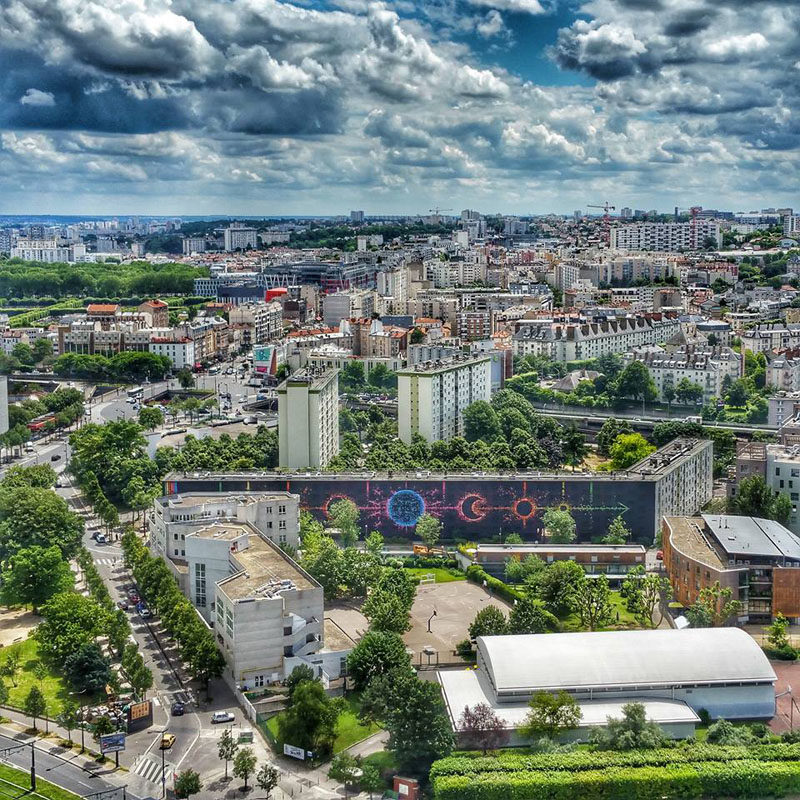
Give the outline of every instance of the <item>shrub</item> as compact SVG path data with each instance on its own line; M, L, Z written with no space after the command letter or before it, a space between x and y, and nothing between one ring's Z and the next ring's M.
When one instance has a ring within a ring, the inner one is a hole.
M516 600L524 598L523 593L510 587L502 581L490 575L478 565L474 564L468 567L466 571L466 576L468 580L480 585L485 585L488 591L512 603Z

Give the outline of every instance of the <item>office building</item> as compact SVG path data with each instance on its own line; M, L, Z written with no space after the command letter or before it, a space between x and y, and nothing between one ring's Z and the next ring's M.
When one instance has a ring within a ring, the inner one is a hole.
M491 360L488 355L458 355L447 361L419 363L405 370L398 371L398 425L399 439L410 445L414 433L419 434L429 441L448 440L455 436L464 436L463 413L467 406L479 400L489 401L491 394Z
M730 589L732 599L742 602L742 611L733 622L769 623L779 612L794 621L800 620L800 538L776 521L744 516L703 514L697 517L665 516L662 525L663 563L672 586L675 600L687 608L695 602L704 588L712 587L718 582L723 589Z
M319 370L308 368L290 376L277 388L279 423L279 463L281 468L289 469L324 468L339 451L338 386L338 370L333 369Z

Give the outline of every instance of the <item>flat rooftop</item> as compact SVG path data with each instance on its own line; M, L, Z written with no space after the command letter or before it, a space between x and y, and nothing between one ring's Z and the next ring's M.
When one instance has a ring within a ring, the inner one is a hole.
M504 555L518 553L528 554L545 553L580 553L604 555L619 554L641 555L647 551L643 545L630 545L558 544L478 544L477 554Z
M248 505L272 498L284 498L292 496L289 492L268 491L264 492L251 493L241 492L220 493L208 492L190 492L173 495L166 495L157 499L159 503L171 507L190 508L210 504L221 504L227 502L235 502L241 505Z
M718 545L713 536L708 535L704 530L701 519L696 517L665 517L670 530L670 544L680 553L692 559L717 570L729 569L728 560L720 550Z
M300 590L318 588L320 585L277 547L257 533L253 527L248 524L215 523L191 535L203 538L218 538L234 540L247 535L247 547L241 547L229 555L232 564L239 567L240 571L219 582L216 587L233 601L254 598L270 598L280 593L281 589L293 589ZM220 534L215 528L224 528L228 530Z
M397 374L403 375L435 374L441 372L445 372L475 364L489 361L492 357L487 354L457 354L453 356L445 359L418 362L412 366L396 371Z
M800 561L800 539L778 522L761 518L729 515L713 515L703 514L702 518L710 531L729 558L741 558L750 559L754 556L768 558L783 558Z

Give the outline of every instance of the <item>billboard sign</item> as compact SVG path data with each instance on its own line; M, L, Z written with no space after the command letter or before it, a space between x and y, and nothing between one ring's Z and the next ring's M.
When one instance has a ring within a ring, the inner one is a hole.
M100 738L100 750L102 754L114 753L124 751L126 748L125 742L126 738L124 733L119 732L117 733L102 735Z
M284 755L301 760L305 760L305 752L303 748L296 747L288 744L284 744L283 749Z

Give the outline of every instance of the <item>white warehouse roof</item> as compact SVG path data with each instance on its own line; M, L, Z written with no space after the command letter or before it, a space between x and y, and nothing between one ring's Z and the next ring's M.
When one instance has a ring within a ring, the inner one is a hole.
M745 631L735 628L711 628L707 629L620 631L478 637L478 663L484 667L498 696L523 696L539 690L580 689L618 687L634 690L657 686L676 686L685 684L774 683L777 677L761 649Z

